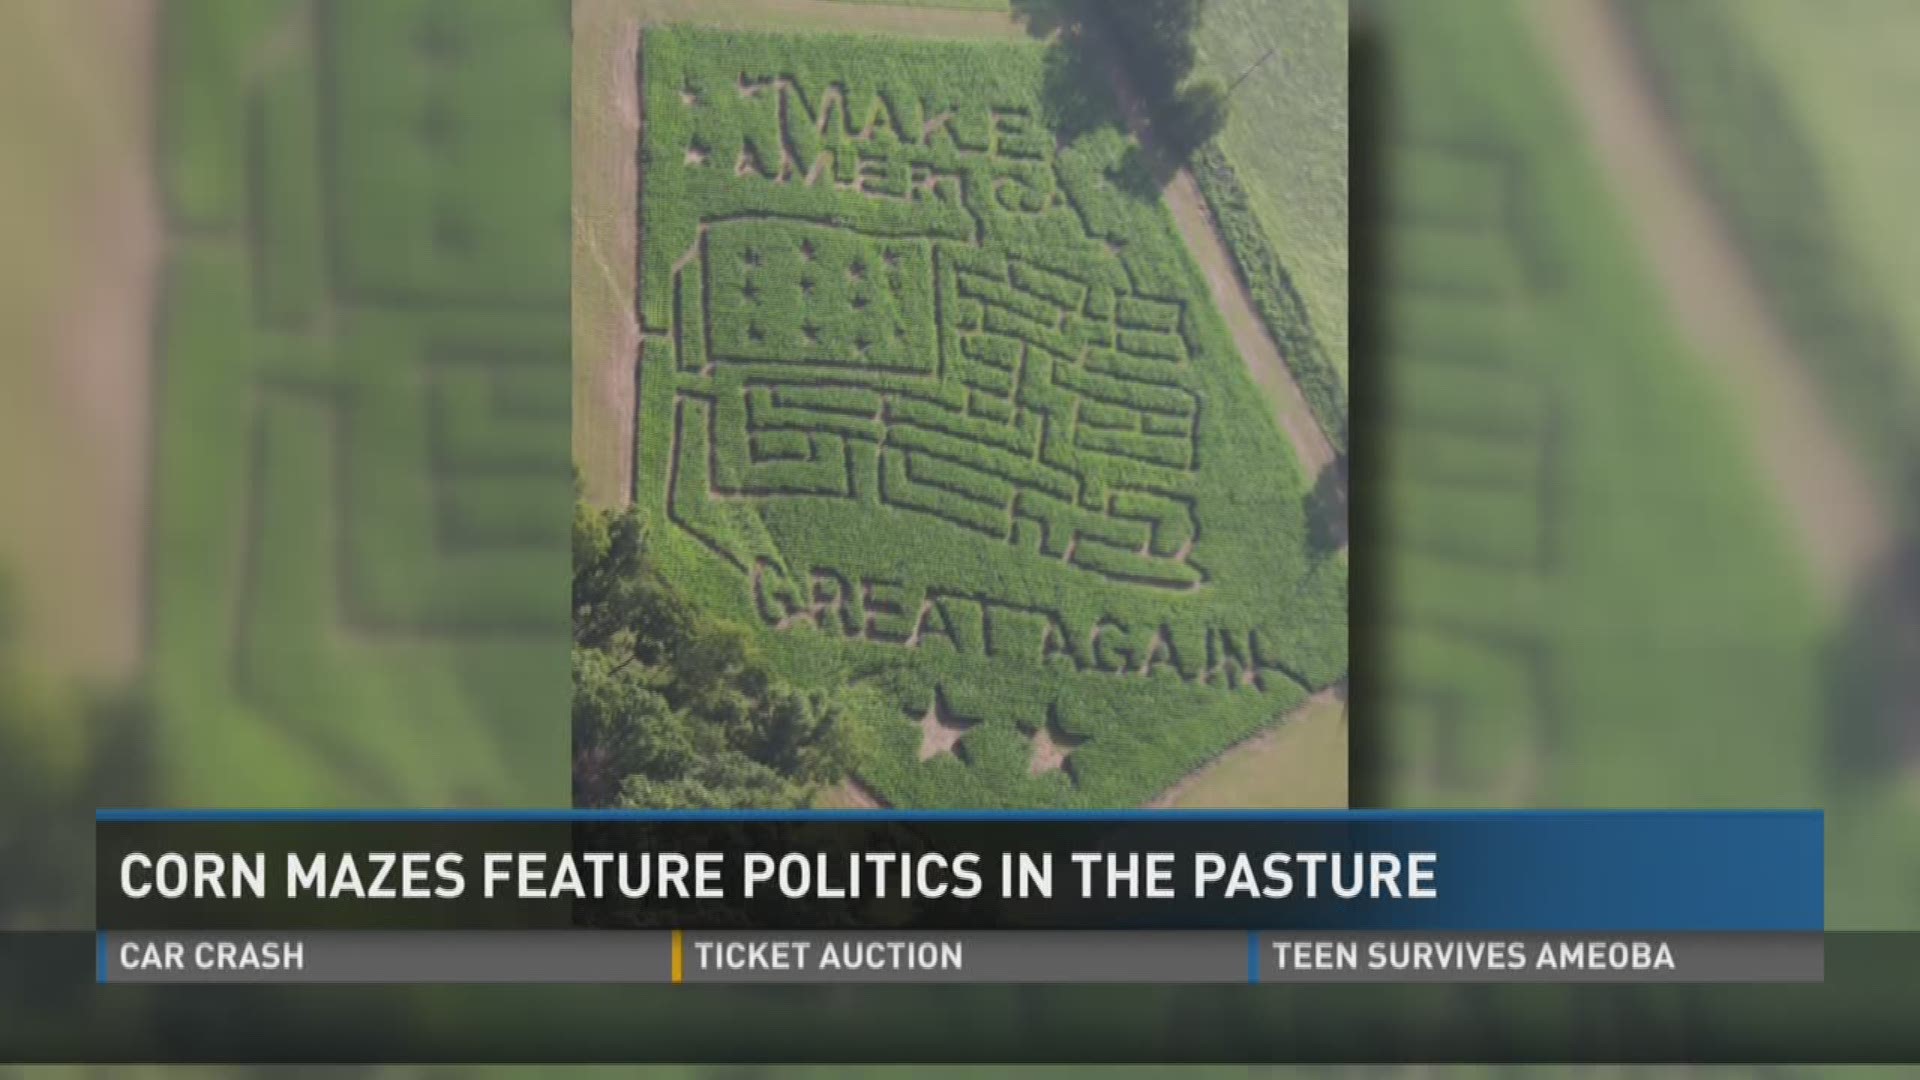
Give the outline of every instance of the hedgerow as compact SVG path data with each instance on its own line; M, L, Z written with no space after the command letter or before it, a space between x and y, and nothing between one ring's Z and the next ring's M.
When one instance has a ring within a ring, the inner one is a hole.
M1112 106L1063 139L1043 45L934 43L653 28L645 36L641 319L651 333L641 368L638 498L661 569L713 613L754 625L771 661L785 676L813 686L858 679L880 690L862 725L856 772L892 803L921 805L1136 804L1345 672L1345 563L1310 546L1301 471L1236 353L1164 206L1137 193L1138 163ZM1080 738L1061 769L1028 774L1032 740L1041 727ZM953 752L919 759L923 723L970 724Z
M1191 162L1192 171L1262 319L1326 437L1343 454L1347 451L1349 403L1346 384L1313 328L1308 311L1278 253L1274 251L1229 161L1216 143L1200 148Z

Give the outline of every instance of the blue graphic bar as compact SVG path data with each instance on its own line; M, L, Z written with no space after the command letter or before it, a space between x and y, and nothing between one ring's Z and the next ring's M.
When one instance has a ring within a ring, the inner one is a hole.
M621 850L715 842L711 829L670 829L674 824L759 823L753 843L781 852L817 851L834 824L920 823L914 834L931 850L974 850L990 868L1005 854L1044 846L1057 854L1063 876L1081 873L1067 855L1095 851L1124 860L1167 853L1183 890L1211 867L1211 890L1195 900L1184 892L1156 902L1107 903L1088 926L1118 925L1107 918L1163 913L1167 925L1335 930L1803 932L1824 930L1824 817L1820 811L1668 810L1582 811L892 811L293 810L128 810L98 810L101 840L124 840L119 830L143 829L150 850L175 850L190 837L197 850L261 850L277 865L276 844L297 852L320 831L352 850L391 851L397 828L422 824L449 829L435 844L485 839L487 826L517 823L596 823L596 841ZM1372 889L1384 858L1397 892ZM620 823L649 825L623 839ZM1369 889L1346 892L1364 878Z

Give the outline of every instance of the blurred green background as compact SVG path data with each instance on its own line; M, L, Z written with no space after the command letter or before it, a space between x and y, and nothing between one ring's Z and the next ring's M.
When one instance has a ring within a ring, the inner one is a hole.
M0 856L0 925L90 926L89 810L98 805L565 805L567 411L569 4L562 0L11 0L0 7L0 221ZM1352 334L1338 346L1355 397L1356 799L1400 806L1823 806L1829 813L1829 925L1920 930L1920 582L1913 535L1920 457L1920 318L1905 300L1920 275L1914 224L1917 7L1899 0L1368 0L1353 9ZM1284 193L1254 191L1318 318L1344 303L1345 266L1319 217L1290 218ZM1238 112L1224 151L1277 190L1324 182L1324 159L1256 131L1266 108ZM1214 0L1202 61L1231 71L1262 34L1287 39L1286 3ZM654 1069L648 1076L899 1075L910 1070ZM1286 101L1288 67L1262 66L1253 101ZM1190 1069L1180 1076L1268 1076L1274 1070ZM1004 1076L1005 1070L912 1070L911 1075ZM1327 17L1303 6L1302 34Z

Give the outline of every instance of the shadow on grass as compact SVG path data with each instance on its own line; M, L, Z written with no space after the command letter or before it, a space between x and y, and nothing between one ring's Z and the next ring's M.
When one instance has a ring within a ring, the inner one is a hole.
M1322 470L1307 497L1309 549L1317 557L1331 555L1348 543L1349 527L1348 477L1345 458L1340 458Z
M1829 646L1826 665L1828 712L1825 745L1830 784L1840 787L1920 767L1920 537L1909 533L1894 555L1885 562L1861 590L1846 621Z

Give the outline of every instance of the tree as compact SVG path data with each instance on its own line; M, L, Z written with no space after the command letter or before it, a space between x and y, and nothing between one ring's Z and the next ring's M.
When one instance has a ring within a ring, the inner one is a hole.
M1211 78L1194 81L1179 92L1164 110L1168 130L1162 141L1168 153L1177 160L1185 162L1194 153L1224 130L1228 116L1228 95L1221 83Z
M1134 84L1150 101L1171 100L1175 90L1193 69L1197 54L1193 36L1203 14L1203 0L1096 0L1091 9L1104 17L1135 64Z
M1208 78L1186 84L1198 60L1195 36L1204 11L1203 0L1089 0L1085 12L1105 25L1128 62L1128 79L1154 116L1163 151L1173 162L1182 163L1224 129L1228 112L1228 92L1218 81Z
M745 629L703 613L647 563L645 529L637 515L576 505L573 527L573 777L576 803L589 806L680 807L804 806L816 785L836 780L847 768L849 719L845 705L834 692L797 688L778 677L759 655Z

